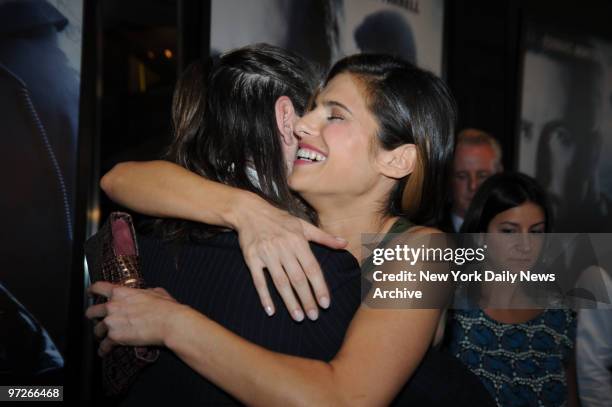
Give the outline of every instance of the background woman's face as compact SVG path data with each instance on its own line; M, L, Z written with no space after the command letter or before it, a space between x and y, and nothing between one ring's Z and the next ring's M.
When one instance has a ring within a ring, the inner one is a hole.
M308 199L308 194L327 195L337 195L348 194L356 196L369 190L375 181L377 176L374 166L375 162L373 144L376 140L378 125L375 118L368 108L364 96L364 89L359 81L353 75L344 73L335 76L318 95L313 109L299 120L296 126L296 132L300 140L298 153L292 174L289 179L290 187Z
M487 252L487 258L497 269L518 272L522 270L529 270L536 262L541 252L543 245L546 219L542 207L532 202L528 201L520 205L497 214L489 223L486 236Z

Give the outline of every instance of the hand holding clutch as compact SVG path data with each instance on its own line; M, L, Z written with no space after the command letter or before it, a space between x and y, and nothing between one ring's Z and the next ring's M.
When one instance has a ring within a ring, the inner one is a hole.
M85 249L89 271L92 282L105 281L133 288L146 288L140 271L138 250L135 232L130 214L119 212L113 212L98 233L90 238L85 244ZM141 369L156 360L159 355L159 349L152 347L138 347L116 346L109 355L103 357L103 383L106 393L111 396L123 393L127 390ZM99 303L105 301L104 297L98 297L95 301Z

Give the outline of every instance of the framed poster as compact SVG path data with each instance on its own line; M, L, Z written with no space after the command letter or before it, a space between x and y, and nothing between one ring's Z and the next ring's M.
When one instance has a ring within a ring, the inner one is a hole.
M0 276L0 384L27 384L31 383L62 384L64 363L67 346L72 255L79 102L81 50L82 0L46 0L30 1L2 0L0 5L0 125L3 131L0 140L0 180L5 191L0 202L0 222L3 232L0 241L0 257L3 261Z
M517 169L536 178L548 192L553 212L555 230L559 232L612 232L612 162L604 158L612 156L612 131L610 82L612 78L612 42L597 38L544 27L530 21L525 30L522 57L522 80Z
M295 51L326 68L343 56L361 52L374 52L395 54L439 75L443 68L443 28L444 0L438 0L377 0L320 0L304 1L282 0L212 0L211 5L211 53L214 54L252 43L265 42Z

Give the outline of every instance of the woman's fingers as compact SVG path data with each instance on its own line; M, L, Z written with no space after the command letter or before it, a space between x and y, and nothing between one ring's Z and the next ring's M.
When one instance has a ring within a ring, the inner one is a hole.
M107 316L107 306L106 302L101 304L93 305L87 308L85 315L89 319L103 318Z
M330 295L320 267L307 241L312 241L336 249L340 249L346 247L347 241L335 237L304 221L278 209L271 209L266 205L258 216L244 216L236 226L239 232L240 245L254 282L262 304L269 315L276 311L266 282L264 268L268 270L277 289L293 318L300 321L304 318L303 306L311 319L316 319L319 313L317 304L326 309L330 302ZM296 292L302 304L296 299Z
M88 319L104 319L100 321L95 321L94 333L97 338L103 339L99 350L101 355L107 353L114 344L128 345L133 346L162 345L169 331L167 327L177 311L184 309L164 288L138 289L96 283L91 290L94 294L107 296L108 302L91 306L85 311Z
M89 294L93 294L101 296L109 300L112 298L123 298L132 295L135 289L122 286L114 284L104 281L98 281L89 287L88 290Z
M174 298L162 287L157 287L150 289L157 294L158 294L165 298L174 300Z
M300 322L304 319L304 313L299 303L296 298L286 273L278 260L272 261L270 258L265 261L266 264L275 286L282 298L293 319Z
M293 287L299 298L303 308L306 312L306 315L312 320L316 320L318 317L318 306L314 299L307 276L293 253L285 252L281 252L281 263Z
M94 326L94 335L100 340L102 340L107 336L108 332L108 328L104 321L101 321Z
M301 242L296 249L296 253L297 259L300 265L300 271L304 273L310 284L319 305L323 308L328 308L330 304L330 295L322 270L309 245L305 242Z
M312 242L315 242L333 249L341 249L345 248L348 243L345 239L339 237L335 237L330 234L311 224L305 221L300 219L302 226L305 239Z
M88 291L93 294L94 294L105 297L107 299L111 297L113 289L116 286L111 283L104 281L98 281L89 287Z
M256 289L263 307L268 316L272 316L275 312L275 308L268 287L264 272L265 265L263 263L256 255L245 257L246 263L250 271Z
M106 337L100 344L98 348L98 355L102 357L106 356L117 344L113 341L107 337Z

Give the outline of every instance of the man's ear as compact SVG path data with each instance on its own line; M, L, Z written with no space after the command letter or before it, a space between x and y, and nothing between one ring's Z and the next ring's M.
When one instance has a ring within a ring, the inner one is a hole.
M392 150L379 150L379 156L377 161L383 175L396 179L400 179L412 173L416 165L417 157L417 150L415 144L404 144Z
M293 104L290 98L286 96L280 96L275 103L275 113L277 126L282 139L285 144L290 146L297 142L297 140L293 133L294 127L297 117Z

